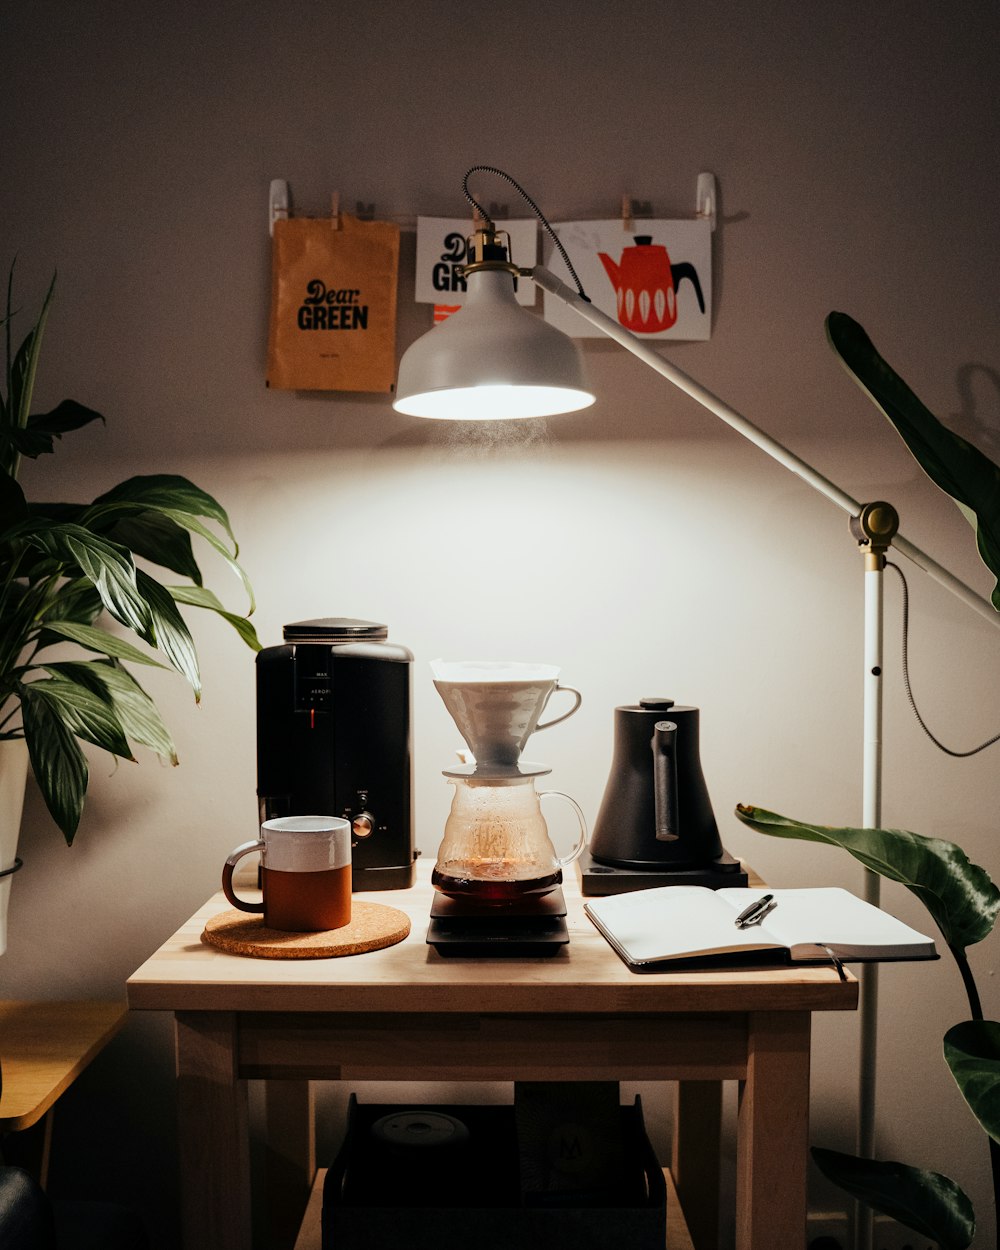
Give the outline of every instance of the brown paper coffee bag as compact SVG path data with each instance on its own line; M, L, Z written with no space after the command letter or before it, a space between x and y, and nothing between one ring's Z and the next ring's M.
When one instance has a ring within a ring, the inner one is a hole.
M271 307L266 385L280 389L390 392L394 386L399 226L388 222L365 222L344 213L337 219L291 218L274 222Z

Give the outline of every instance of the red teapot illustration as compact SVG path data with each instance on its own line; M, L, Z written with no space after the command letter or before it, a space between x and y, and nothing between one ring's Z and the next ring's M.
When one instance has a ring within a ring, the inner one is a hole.
M650 334L668 330L677 320L677 288L684 279L690 280L695 290L701 313L705 312L704 298L696 268L688 262L672 264L665 246L652 244L652 236L636 236L635 245L623 249L620 265L603 252L598 255L617 294L617 313L619 322L631 331Z

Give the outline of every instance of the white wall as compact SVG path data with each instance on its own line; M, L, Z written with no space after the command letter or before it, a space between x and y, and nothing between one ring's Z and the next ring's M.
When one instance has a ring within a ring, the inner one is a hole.
M6 8L0 99L0 222L6 258L18 253L18 302L30 315L53 267L60 271L38 390L38 408L70 395L105 412L109 424L68 437L55 457L24 468L32 496L87 498L135 472L184 472L226 504L258 596L257 630L272 644L286 621L330 613L381 619L414 654L417 845L433 855L451 794L440 776L456 738L425 667L435 654L555 661L586 696L580 714L540 741L556 782L595 816L609 765L613 706L654 692L702 707L704 768L726 844L775 884L860 884L860 871L834 851L752 835L730 815L739 800L832 825L860 820L861 565L839 512L610 344L584 348L600 401L589 412L504 433L502 439L396 416L386 398L268 392L262 383L270 268L265 213L268 180L288 177L299 213L323 213L330 192L375 203L378 214L462 213L461 176L471 163L497 163L522 180L551 217L613 215L626 191L665 215L690 215L699 171L717 173L723 220L714 240L716 316L710 343L672 346L668 355L860 499L891 498L909 537L988 594L967 526L913 465L884 420L844 374L824 342L823 317L835 307L855 316L936 413L999 456L995 201L1000 188L993 59L1000 19L988 0L963 4L960 18L929 2L815 5L499 3L488 15L451 0L345 4L35 2ZM180 770L92 761L92 787L76 844L68 850L29 790L0 994L25 997L120 996L125 977L215 889L223 854L254 830L253 658L220 622L197 620L206 691L197 710L179 678L151 681L180 747ZM879 1101L880 1153L950 1173L972 1194L991 1245L987 1152L940 1059L940 1035L965 1014L957 973L947 961L883 971ZM172 1235L172 1072L168 1021L138 1018L66 1101L54 1166L64 1187L92 1184L98 1160L125 1169L167 1246ZM899 592L889 579L884 823L959 840L974 860L995 869L996 755L953 763L930 747L906 707L899 670ZM997 635L914 571L912 665L922 707L946 740L966 747L997 730ZM856 1076L856 1019L816 1020L813 1141L851 1150ZM400 347L428 326L429 309L411 304L413 235L403 235ZM999 1014L995 939L972 953L988 1016ZM886 903L919 928L926 916L903 890L886 888ZM240 588L207 556L211 584L237 606ZM508 187L483 183L482 197L516 205Z

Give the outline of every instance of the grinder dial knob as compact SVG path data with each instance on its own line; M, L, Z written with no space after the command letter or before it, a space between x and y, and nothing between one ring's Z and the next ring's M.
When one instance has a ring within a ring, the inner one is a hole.
M375 821L373 816L365 810L354 817L352 823L352 832L354 836L359 839L366 839L374 832L375 826Z

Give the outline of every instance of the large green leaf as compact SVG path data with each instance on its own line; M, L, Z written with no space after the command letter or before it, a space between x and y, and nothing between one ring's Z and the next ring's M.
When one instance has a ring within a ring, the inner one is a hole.
M131 550L134 554L188 578L197 585L202 585L202 574L193 554L190 532L170 517L154 511L138 511L133 514L115 514L104 518L108 528L103 529L101 521L91 522L93 529L106 533L107 537Z
M251 649L258 651L262 649L262 645L251 622L244 617L226 611L221 603L212 591L200 586L170 586L166 587L176 602L212 610L232 625Z
M54 438L61 438L62 434L81 427L95 420L105 421L102 415L73 400L64 400L51 412L44 414L34 414L28 417L24 428L12 427L5 434L18 453L34 458L43 453L51 453L54 449Z
M865 1204L912 1229L921 1236L937 1243L942 1250L967 1250L975 1234L974 1210L968 1197L956 1183L941 1174L894 1162L863 1159L827 1149L813 1148L812 1154L819 1168L828 1179Z
M201 687L199 666L193 639L168 590L142 570L137 570L137 583L149 607L153 622L155 644L163 653L174 668L186 677L195 692L196 700L200 700Z
M823 827L800 822L760 808L740 804L735 811L738 818L748 826L768 835L818 842L841 847L874 872L904 885L924 903L950 947L962 949L984 939L993 929L1000 906L1000 891L982 868L971 863L963 850L953 843L900 830Z
M968 1105L984 1130L995 1141L1000 1143L1000 1022L975 1020L960 1023L949 1029L944 1038L944 1054L950 1069Z
M47 671L64 677L86 687L111 705L129 740L151 749L174 766L178 763L176 750L170 734L152 700L128 671L116 663L105 661L67 661L45 666Z
M62 639L72 641L89 650L120 659L136 663L163 668L158 660L127 642L105 631L71 621L46 621L46 633L56 635Z
M82 572L95 586L107 610L116 618L148 642L153 642L151 614L146 601L138 588L135 567L129 551L78 525L36 522L22 532L24 540L59 561L67 561Z
M68 844L72 844L79 823L88 781L88 767L80 746L51 703L33 690L37 682L24 687L21 700L24 731L33 773L49 812L62 832Z
M845 313L831 312L825 325L830 343L852 376L892 423L921 467L940 488L952 497L976 528L980 556L998 580L992 596L993 605L1000 611L1000 468L975 447L942 424L880 355L862 327Z
M238 547L226 512L213 497L182 476L174 475L150 475L130 478L95 499L92 508L95 514L117 506L133 506L137 504L143 509L152 509L172 514L182 514L193 517L205 517L220 524L232 541L232 555L238 554Z
M71 673L64 675L55 668L44 667L52 676L25 685L21 692L30 689L32 699L37 702L40 698L47 702L69 731L79 738L126 760L136 761L123 728L109 700L95 693L89 683L81 684Z
M255 607L252 584L237 560L238 548L227 514L218 501L185 478L174 475L153 475L131 478L97 498L85 514L84 522L100 530L106 526L109 518L141 512L157 512L184 529L200 536L222 556L242 582L249 601L249 614ZM221 526L231 541L227 543L203 523L203 517ZM174 571L183 572L197 584L201 584L200 572L194 563L194 569L177 567ZM166 567L175 567L148 548L139 553ZM163 555L170 555L174 547L168 547Z
M71 578L60 583L56 592L48 598L40 620L47 625L50 620L90 625L97 619L102 609L102 602L99 594L88 578Z

